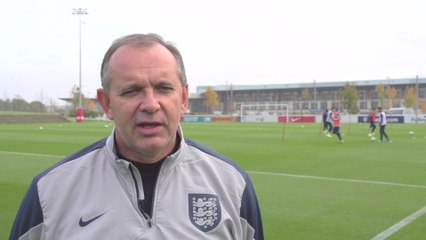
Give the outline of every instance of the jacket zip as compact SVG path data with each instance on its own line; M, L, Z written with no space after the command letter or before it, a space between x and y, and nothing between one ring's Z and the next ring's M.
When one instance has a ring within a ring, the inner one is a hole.
M152 227L152 223L151 218L143 209L143 206L144 202L140 197L140 192L137 180L132 168L131 164L129 167L129 169L130 171L135 184L136 193L137 199L137 205L139 210L145 219L147 220L148 226L150 228Z

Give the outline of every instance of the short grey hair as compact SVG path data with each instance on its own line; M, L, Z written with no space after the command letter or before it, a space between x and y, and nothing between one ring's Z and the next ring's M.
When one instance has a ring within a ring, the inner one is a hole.
M100 75L101 79L102 86L107 94L109 91L110 83L111 79L110 78L109 63L112 56L116 51L116 50L122 46L127 46L138 47L142 48L152 46L156 44L159 44L163 46L171 52L175 59L177 64L177 71L182 84L182 86L186 86L187 82L186 74L183 59L181 54L179 50L175 47L173 43L165 41L160 35L153 33L147 34L135 34L129 35L116 39L109 48L105 54L102 62Z

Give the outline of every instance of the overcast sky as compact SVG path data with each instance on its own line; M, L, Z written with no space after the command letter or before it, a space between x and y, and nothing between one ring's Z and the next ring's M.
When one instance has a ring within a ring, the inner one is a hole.
M74 8L85 8L88 14L82 17L82 92L90 97L95 97L96 89L100 86L99 67L104 53L115 38L128 34L154 32L175 43L184 57L191 92L195 92L195 87L202 85L291 83L366 80L425 77L426 71L426 1L422 0L219 0L212 1L194 0L123 0L117 1L95 0L15 0L3 2L0 17L0 99L11 98L19 95L28 101L39 100L47 102L52 99L59 104L63 104L58 98L69 97L71 88L79 83L79 16L72 14Z

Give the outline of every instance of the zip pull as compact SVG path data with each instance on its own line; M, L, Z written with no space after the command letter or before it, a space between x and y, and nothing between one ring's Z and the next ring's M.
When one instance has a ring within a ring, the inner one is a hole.
M131 163L129 169L130 171L135 184L136 193L137 201L138 208L141 213L143 216L147 221L148 227L151 228L152 224L151 218L144 210L144 206L143 208L144 202L144 201L141 197L140 191L138 186L138 182L135 175L133 171L132 165Z
M140 211L144 217L147 221L148 227L150 228L152 227L152 223L151 218L144 210L143 203L144 205L144 200L140 199L138 199L138 207Z

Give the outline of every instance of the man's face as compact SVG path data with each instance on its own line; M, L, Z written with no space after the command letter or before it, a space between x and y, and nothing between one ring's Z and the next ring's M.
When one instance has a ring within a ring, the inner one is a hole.
M128 46L121 46L113 55L109 63L110 80L110 90L108 95L103 89L98 89L98 98L108 118L114 120L116 125L115 137L118 150L124 156L132 160L148 163L156 162L171 153L175 145L177 129L182 115L186 112L188 104L188 87L182 85L178 75L176 62L171 53L164 47L160 45L149 46L151 47L139 48Z

